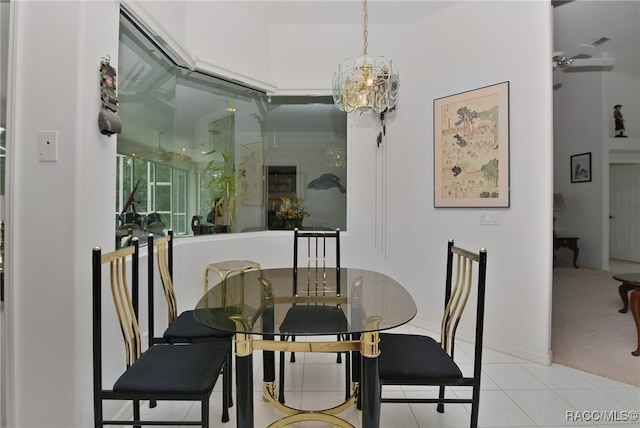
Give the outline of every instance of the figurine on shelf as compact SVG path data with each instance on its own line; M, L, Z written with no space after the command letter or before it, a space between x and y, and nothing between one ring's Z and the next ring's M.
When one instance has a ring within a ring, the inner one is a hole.
M621 110L622 105L618 104L614 106L614 111L613 115L615 122L615 137L627 137L624 133L625 129L623 116L620 110Z

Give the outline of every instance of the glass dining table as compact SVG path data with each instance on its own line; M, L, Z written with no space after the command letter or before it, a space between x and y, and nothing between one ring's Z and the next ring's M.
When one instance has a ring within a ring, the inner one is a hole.
M339 273L340 293L336 293L336 273L324 276L313 269L298 269L298 278L312 278L311 285L298 288L298 295L293 295L293 268L277 268L248 271L229 277L212 287L198 302L193 314L198 321L210 327L235 333L236 402L237 426L241 428L254 427L253 398L253 350L263 350L263 398L283 413L284 417L272 423L269 427L281 427L297 422L312 420L327 422L336 426L349 427L353 425L337 416L349 407L357 404L362 411L362 428L380 427L380 384L378 374L379 332L400 326L410 321L416 315L416 306L412 297L402 285L388 276L374 271L354 268L341 268ZM353 383L351 396L340 405L324 410L307 410L290 408L277 400L275 381L275 352L354 352L359 352L361 358L355 359L354 368L357 372ZM287 312L294 305L335 305L344 312L347 322L344 331L298 332L297 336L321 336L311 340L281 341L276 339L281 334L279 328ZM327 281L322 293L317 293L318 274ZM351 340L336 340L337 335L345 336Z

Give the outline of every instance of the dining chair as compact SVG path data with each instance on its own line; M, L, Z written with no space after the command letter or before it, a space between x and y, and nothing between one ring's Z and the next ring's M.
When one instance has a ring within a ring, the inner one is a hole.
M193 310L185 310L178 315L177 299L173 282L173 231L169 230L166 236L154 237L151 233L148 237L149 264L148 262L149 336L156 343L174 343L212 341L223 341L231 344L235 333L215 329L204 325L195 319ZM168 310L168 326L160 337L155 337L154 294L155 265L159 273ZM250 261L228 261L208 264L204 269L205 285L205 292L208 288L207 283L208 273L213 270L219 273L221 281L234 274L241 273L247 270L259 268L260 264ZM233 355L230 349L223 374L223 381L229 393L229 406L233 405L232 370Z
M138 319L139 273L139 242L135 237L130 246L105 254L99 246L92 249L93 363L94 428L110 425L130 425L134 426L151 425L198 425L204 428L209 426L209 400L219 375L224 370L230 348L229 342L219 341L176 345L166 344L151 344L143 353ZM109 390L103 386L103 309L102 295L107 293L103 288L103 278L109 270L109 284L115 310L124 342L125 354L125 369ZM140 405L141 400L158 401L200 401L201 415L199 421L171 420L141 420ZM105 420L103 405L105 400L116 400L133 401L133 418L129 420ZM223 397L222 422L228 421L228 393L223 385Z
M477 254L455 246L453 240L448 240L445 290L445 308L441 323L440 342L428 336L407 334L381 333L379 345L379 373L381 385L412 386L439 386L438 398L413 396L400 398L385 397L383 388L381 403L437 403L437 412L444 413L444 403L471 403L470 428L476 428L478 424L483 337L487 251L481 248ZM473 301L475 296L475 319L473 373L469 376L464 376L455 359L456 330L469 300ZM445 398L445 387L471 387L471 398Z
M173 231L169 230L167 235L160 237L148 236L148 248L149 256L148 269L149 333L155 343L170 342L168 343L191 342L201 340L220 339L231 342L234 333L214 329L205 326L194 318L192 309L179 313L177 300L173 280ZM155 317L154 304L156 265L159 274L168 312L167 316L168 324L161 337L155 337Z
M340 280L340 229L329 232L301 231L296 228L294 232L293 261L293 296L298 297L341 297ZM288 340L295 341L295 335L305 333L309 335L320 334L327 331L345 331L347 320L344 312L339 304L312 303L295 303L288 310L280 326L280 340L284 341ZM284 404L285 360L284 352L281 352L279 362L279 401ZM346 363L345 368L345 395L347 400L351 394L350 371L350 354L345 352ZM300 279L299 258L299 249L301 245L306 247L306 269L303 268L304 278ZM336 255L332 257L335 267L327 267L328 250L332 240ZM338 335L336 340L349 340L346 335ZM342 363L341 353L337 353L337 363ZM295 353L291 352L290 361L295 363Z

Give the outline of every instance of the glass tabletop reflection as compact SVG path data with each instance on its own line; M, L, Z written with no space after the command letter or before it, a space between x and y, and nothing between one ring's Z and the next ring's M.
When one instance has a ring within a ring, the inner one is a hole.
M344 331L300 331L296 334L300 336L357 333L385 330L400 326L410 321L416 314L416 306L414 300L403 286L388 276L374 271L352 268L340 268L340 294L337 293L336 274L326 275L327 282L323 292L317 292L316 285L318 279L315 270L298 269L298 296L293 295L293 268L278 268L250 271L232 276L212 287L200 300L196 306L194 313L195 318L203 324L223 331L236 332L241 326L245 333L271 336L280 334L280 326L288 310L295 305L332 305L340 308L348 321Z

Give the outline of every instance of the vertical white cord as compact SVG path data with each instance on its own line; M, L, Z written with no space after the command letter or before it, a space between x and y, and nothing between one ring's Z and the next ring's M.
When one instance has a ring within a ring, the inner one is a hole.
M380 175L381 177L380 168L380 152L379 147L376 151L375 162L375 170L374 179L375 183L374 190L374 199L375 197L374 206L374 246L380 248L380 230L379 224L380 212L379 208L381 199L379 190L380 186Z
M382 161L383 165L382 184L382 214L383 218L382 225L382 249L384 257L386 261L386 243L387 221L387 209L388 205L387 200L387 192L388 186L387 173L388 169L387 164L387 141L386 136L383 136L382 153L383 158Z
M383 253L386 259L387 204L386 200L387 192L387 146L386 137L382 134L382 141L378 146L376 152L375 181L375 246L378 247L380 252ZM377 130L377 136L382 132L382 125L376 116Z

